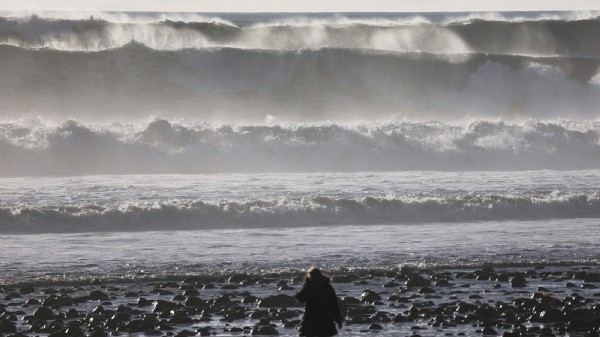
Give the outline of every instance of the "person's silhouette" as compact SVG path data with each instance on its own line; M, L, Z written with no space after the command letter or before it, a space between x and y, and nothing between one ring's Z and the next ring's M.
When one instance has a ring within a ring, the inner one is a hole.
M305 303L305 309L302 321L298 327L300 336L313 337L323 337L337 335L336 322L340 329L343 323L343 318L338 305L337 297L328 277L322 274L320 270L312 266L308 271L305 277L303 286L301 290L296 296L299 301Z

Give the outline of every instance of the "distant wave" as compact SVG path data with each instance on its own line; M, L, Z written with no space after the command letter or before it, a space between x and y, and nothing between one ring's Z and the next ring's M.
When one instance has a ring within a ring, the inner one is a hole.
M531 121L519 124L491 121L477 121L464 124L446 124L438 122L414 122L402 120L393 122L350 125L328 123L306 124L234 125L214 125L170 122L163 119L157 119L147 124L99 126L86 125L70 120L58 126L32 125L37 122L8 123L0 124L0 176L157 173L274 172L431 170L510 170L553 169L564 170L600 168L600 122L561 121L552 123Z
M291 17L279 19L267 17L239 26L229 20L217 17L163 15L151 20L133 20L125 14L126 20L115 14L88 18L53 18L36 16L24 17L0 17L0 43L28 48L43 48L68 51L97 51L120 48L133 40L156 50L175 50L193 48L232 48L286 50L333 48L360 48L401 52L458 53L484 53L510 55L564 56L575 57L600 57L600 47L596 42L600 29L600 20L598 16L590 15L572 18L564 17L506 19L499 15L471 15L458 20L443 23L403 18L370 18L360 19L341 16L330 18Z
M413 198L389 199L368 197L360 199L341 199L323 196L292 199L204 202L200 200L192 201L176 201L145 203L93 204L76 204L65 206L17 206L0 208L0 233L86 232L93 231L125 231L193 229L310 226L350 224L371 224L431 222L503 220L600 217L600 195L551 195L544 196L468 195L443 198Z
M600 115L596 107L600 106L600 59L575 57L532 57L485 54L460 54L394 53L360 49L326 49L297 51L226 49L189 49L174 51L157 51L136 42L123 47L94 53L51 50L30 50L12 46L0 46L0 120L14 119L26 113L41 114L47 118L62 120L71 116L90 121L108 122L137 120L148 116L181 117L204 121L262 121L268 114L284 121L344 121L360 119L377 120L396 114L416 120L450 120L478 118L500 118L511 120L567 118L594 119Z

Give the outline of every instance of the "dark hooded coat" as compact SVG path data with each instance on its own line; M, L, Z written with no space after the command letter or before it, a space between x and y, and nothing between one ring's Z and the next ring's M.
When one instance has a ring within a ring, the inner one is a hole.
M322 277L322 282L318 285L313 285L310 279L306 279L301 290L296 296L299 302L305 302L305 311L301 322L298 328L300 336L312 337L316 336L320 337L333 336L337 334L335 322L342 322L343 320L339 307L336 294L327 277Z

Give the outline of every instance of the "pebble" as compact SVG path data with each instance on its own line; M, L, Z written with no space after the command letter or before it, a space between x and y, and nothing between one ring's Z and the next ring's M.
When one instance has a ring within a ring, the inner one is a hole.
M520 269L516 272L485 267L472 271L423 271L407 268L392 270L372 270L367 272L333 276L332 280L345 313L347 328L355 333L376 334L378 330L435 331L434 335L474 335L476 331L482 335L548 337L568 334L597 337L600 329L600 295L596 290L600 273L593 269L580 270L577 266L570 268ZM189 337L193 335L208 336L212 334L295 335L302 313L301 305L292 295L301 287L302 275L290 277L276 274L261 277L245 274L235 274L227 278L208 277L188 277L181 282L138 283L126 285L90 284L73 287L36 289L32 286L10 287L0 286L0 334L14 336L23 333L31 337L41 335L52 337L103 337L123 334ZM199 324L213 325L199 328ZM461 280L455 284L449 281Z

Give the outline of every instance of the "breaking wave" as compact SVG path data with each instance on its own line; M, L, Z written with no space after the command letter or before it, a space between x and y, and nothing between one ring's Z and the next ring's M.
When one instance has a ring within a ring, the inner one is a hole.
M151 115L226 123L233 121L258 122L271 115L282 121L326 121L381 120L396 114L415 120L450 120L480 118L498 118L512 120L568 118L575 119L597 119L600 102L600 47L596 41L600 31L600 19L597 13L554 13L504 16L496 13L449 16L388 14L308 15L262 14L213 15L101 13L87 18L81 14L14 16L0 17L0 120L13 120L24 113L37 114L59 121L72 117L95 122L134 121Z
M428 197L419 197L392 199L367 197L359 199L347 199L322 196L291 199L283 197L275 200L260 200L205 202L200 200L186 201L168 201L145 203L94 204L55 205L0 207L0 233L26 233L159 230L269 227L294 227L357 224L371 224L503 220L566 218L600 218L600 198L597 194L587 195L575 195L553 194L533 196L482 195L468 194L444 198Z
M600 57L600 49L595 39L600 30L600 21L596 12L584 13L562 13L535 17L527 16L508 18L492 13L462 16L449 16L441 20L425 15L373 14L369 17L360 18L352 15L322 16L285 15L205 16L194 14L183 14L134 16L123 13L98 13L89 17L68 15L62 17L42 16L11 16L0 18L0 44L8 44L28 48L43 48L72 51L96 51L119 48L132 41L160 50L172 50L192 48L212 48L217 47L257 49L292 50L307 48L362 48L403 52L462 53L472 52L515 55L576 56Z
M86 125L70 120L56 126L47 126L38 121L0 124L0 157L4 159L0 169L0 176L170 173L229 173L347 171L441 170L524 170L543 169L570 170L600 168L600 121L579 122L566 120L554 122L530 121L516 124L484 120L461 124L447 124L439 122L417 122L404 120L351 125L328 123L305 124L219 125L173 122L163 119L155 119L148 123L102 126Z
M226 122L235 121L258 122L271 115L282 121L324 121L381 120L396 114L415 120L450 120L478 118L499 118L511 120L567 118L594 119L600 115L596 107L600 105L600 59L575 57L535 57L483 54L465 54L393 53L351 49L330 49L286 51L230 49L188 49L176 51L157 51L133 42L121 48L92 53L49 50L32 50L0 45L0 120L16 119L26 113L43 115L47 119L63 120L70 117L97 122L131 121L153 115L169 118L188 118L193 120Z

